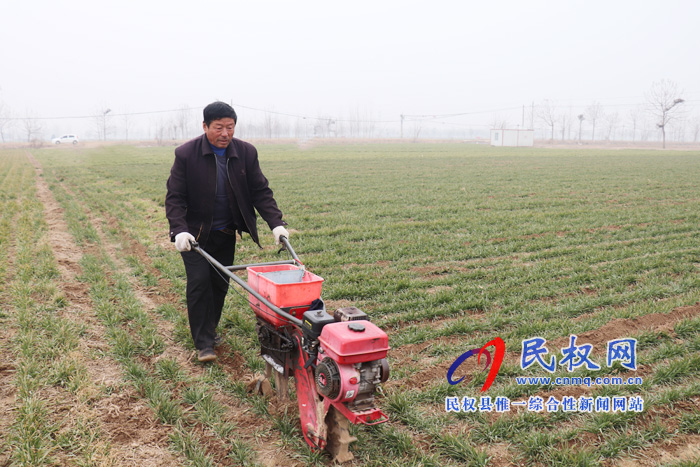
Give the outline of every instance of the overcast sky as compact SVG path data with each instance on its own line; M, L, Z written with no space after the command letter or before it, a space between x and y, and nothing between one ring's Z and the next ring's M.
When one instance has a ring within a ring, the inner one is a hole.
M107 106L117 113L159 111L187 106L200 107L217 99L255 108L315 116L322 113L341 116L357 108L378 118L397 119L400 114L440 114L482 112L478 118L490 120L496 111L550 99L579 111L595 100L626 113L632 104L643 103L652 82L662 79L674 80L683 91L690 110L700 108L700 1L659 0L458 1L364 0L350 2L330 1L217 1L148 0L132 1L58 0L0 1L0 97L16 116L28 113L42 117L90 115Z

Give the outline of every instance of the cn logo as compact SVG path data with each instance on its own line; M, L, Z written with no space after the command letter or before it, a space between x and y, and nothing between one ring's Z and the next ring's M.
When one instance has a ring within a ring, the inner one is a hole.
M487 390L492 384L499 370L504 357L505 349L505 342L499 337L497 337L483 346L484 347L469 350L459 356L453 363L448 370L447 375L447 380L451 386L459 383L465 378L463 377L455 381L451 377L457 369L463 362L474 354L478 353L477 360L478 364L483 353L486 357L486 363L485 368L487 368L491 362L491 357L490 352L486 349L491 346L495 347L494 358L485 383L481 390L482 393Z

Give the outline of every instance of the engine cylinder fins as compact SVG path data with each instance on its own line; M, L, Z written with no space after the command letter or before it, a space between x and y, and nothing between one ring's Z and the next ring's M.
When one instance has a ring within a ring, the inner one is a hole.
M318 391L320 394L333 400L339 396L340 392L340 372L336 362L329 358L324 358L317 366L315 372L315 380Z

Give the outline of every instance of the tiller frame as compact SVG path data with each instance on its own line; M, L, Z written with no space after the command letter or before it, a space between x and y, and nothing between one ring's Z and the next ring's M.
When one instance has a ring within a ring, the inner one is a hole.
M257 317L256 328L261 347L261 356L266 362L265 377L269 380L274 373L276 394L282 399L288 398L288 377L294 377L302 432L307 443L315 450L326 449L336 462L347 462L354 457L347 447L357 439L349 434L349 423L371 425L387 422L388 418L374 403L374 390L390 376L386 355L389 348L387 334L368 320L367 315L355 307L339 308L332 316L328 314L320 297L321 278L308 272L286 237L280 237L283 246L289 253L292 259L277 261L229 266L224 266L194 242L191 247L200 254L215 268L249 293L249 302ZM237 276L234 271L248 270L248 283ZM296 279L282 279L280 285L275 282L285 274L293 274ZM291 290L291 296L286 296L283 290ZM296 290L303 291L297 298Z

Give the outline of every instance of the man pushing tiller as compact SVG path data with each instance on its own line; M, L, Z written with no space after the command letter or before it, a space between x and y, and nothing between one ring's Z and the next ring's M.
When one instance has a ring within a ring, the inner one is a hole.
M171 238L182 255L187 274L187 298L190 327L200 361L215 360L216 327L220 318L229 280L233 280L249 293L249 303L256 316L256 328L267 379L274 373L276 394L283 399L288 396L287 379L293 376L302 432L308 445L314 450L326 449L337 463L353 460L349 445L357 439L350 434L349 423L372 425L386 422L388 418L375 403L375 390L389 378L389 366L386 358L389 348L388 335L371 321L367 315L356 307L338 308L332 315L327 313L321 295L322 278L306 270L288 241L288 233L267 181L260 169L255 147L232 138L237 116L230 106L217 101L204 109L204 135L176 148L176 156L167 185L166 211L171 227ZM255 209L259 212L292 258L291 260L232 266L236 232L247 231L258 245ZM248 283L232 272L247 269Z
M175 160L168 179L165 203L166 215L169 222L171 239L182 256L187 276L187 302L189 325L199 361L208 362L217 359L214 349L220 339L216 332L230 281L215 270L204 257L191 249L191 242L197 242L221 264L233 264L237 233L248 232L255 243L260 246L256 224L256 210L268 224L278 245L280 236L290 237L266 178L260 168L257 151L254 146L233 137L237 119L234 109L224 102L215 102L205 107L203 113L203 126L204 134L181 145L175 151Z

